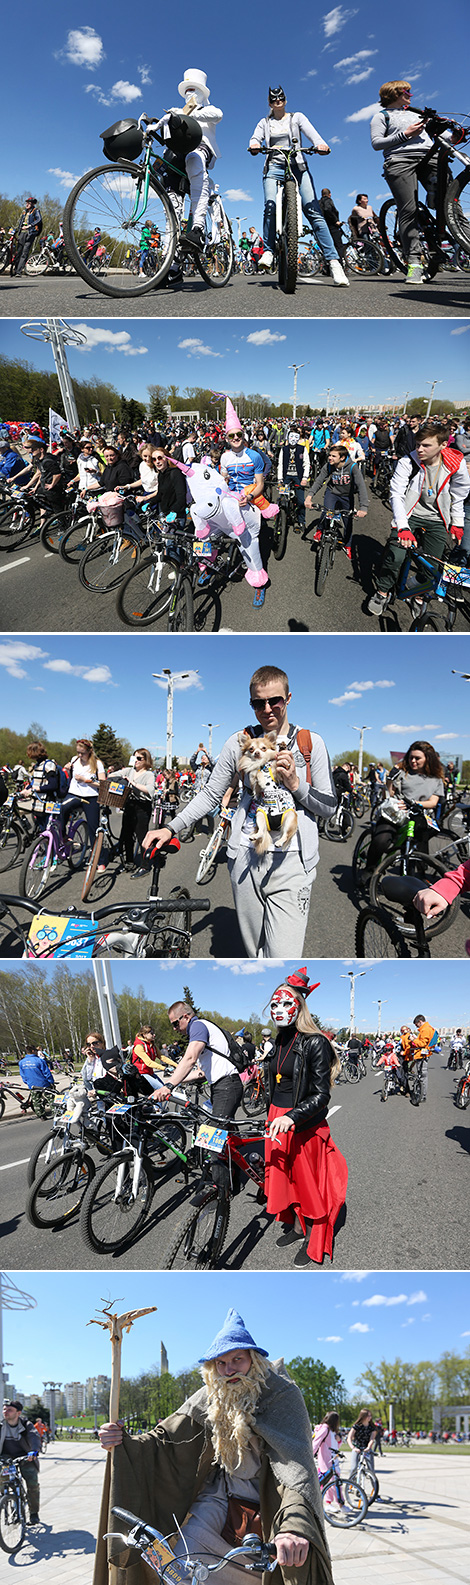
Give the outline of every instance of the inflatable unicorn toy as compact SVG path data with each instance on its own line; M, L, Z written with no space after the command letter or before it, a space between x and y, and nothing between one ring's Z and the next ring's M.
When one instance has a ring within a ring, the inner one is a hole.
M212 465L209 457L205 457L198 463L177 463L178 468L185 474L192 501L190 512L197 540L211 539L212 552L210 557L204 558L203 567L208 569L215 562L217 554L217 539L223 536L238 540L245 567L245 577L250 586L256 589L263 588L269 578L263 567L259 549L260 512L257 507L240 503L237 494L228 489L220 473Z

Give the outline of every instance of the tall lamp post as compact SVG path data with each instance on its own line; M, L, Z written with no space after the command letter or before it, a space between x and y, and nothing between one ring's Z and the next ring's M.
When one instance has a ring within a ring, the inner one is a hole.
M55 1439L56 1422L55 1417L55 1393L61 1389L61 1381L47 1380L43 1382L44 1390L48 1390L50 1394L50 1428L51 1440Z
M203 728L207 726L209 733L209 746L208 750L209 754L209 758L212 759L212 737L213 731L219 728L220 723L214 723L203 723Z
M358 731L360 735L358 762L358 774L362 780L363 756L363 744L364 734L366 730L371 730L372 728L367 726L357 727L349 724L352 730Z
M19 1289L12 1279L6 1272L0 1272L0 1414L3 1408L5 1382L4 1371L4 1366L7 1362L3 1361L3 1310L28 1310L36 1308L37 1300L25 1291Z
M348 978L350 983L350 1035L354 1034L355 1030L355 982L359 977L364 977L367 971L360 971L355 974L351 969L347 974L339 976L342 978Z
M238 246L240 245L241 225L244 223L246 223L247 217L239 217L238 214L235 218L237 223L238 231Z
M185 679L189 676L189 672L174 672L164 667L161 674L152 674L155 680L163 681L167 689L167 714L166 737L166 768L171 770L172 762L173 720L173 698L175 681Z
M86 335L69 325L64 320L51 318L44 320L30 320L20 327L22 332L29 338L50 343L52 350L67 422L70 429L79 428L79 421L74 392L65 349L66 345L83 346L87 341Z
M425 416L426 421L430 414L434 393L434 391L438 383L443 383L442 380L435 379L433 382L426 380L425 383L430 384L431 389Z
M375 1000L378 1007L377 1030L378 1037L381 1033L381 1014L382 1006L387 1004L387 999L379 998Z
M288 367L293 369L294 373L293 405L293 421L296 417L297 395L297 383L299 370L303 367L308 366L308 363L303 363L299 365L294 364Z

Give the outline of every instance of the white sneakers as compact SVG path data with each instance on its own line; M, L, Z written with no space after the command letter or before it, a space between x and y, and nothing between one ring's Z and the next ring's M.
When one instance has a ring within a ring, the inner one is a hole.
M331 275L335 286L342 287L349 287L349 281L339 260L332 259L329 266Z

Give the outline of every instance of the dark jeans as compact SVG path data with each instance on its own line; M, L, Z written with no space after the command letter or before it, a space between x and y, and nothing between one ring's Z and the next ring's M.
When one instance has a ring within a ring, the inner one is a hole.
M379 819L374 827L367 859L367 869L372 870L376 868L385 854L393 848L398 828L395 824L384 819ZM429 840L432 829L427 824L424 818L418 815L415 819L415 844L421 852L427 853Z
M344 540L345 544L349 544L352 533L353 518L351 512L349 497L339 496L334 490L327 486L325 490L324 502L323 505L325 511L334 513L339 512L343 518L344 528Z
M407 261L420 259L421 253L418 219L418 178L424 183L429 206L434 209L437 168L437 154L429 162L415 157L396 157L384 166L384 173L397 206L399 231L404 256Z
M411 514L409 521L409 527L416 537L419 549L423 554L440 558L444 555L451 557L454 547L454 541L448 538L445 524L436 513L435 521L430 520L425 526ZM389 593L397 584L400 571L409 549L398 541L398 528L393 525L389 540L385 549L382 563L377 578L377 586L381 593ZM430 574L424 569L419 569L416 574L416 582L425 586L428 582Z
M14 275L20 275L24 270L30 253L36 239L35 232L24 241L20 242L13 271Z
M234 1117L241 1100L243 1092L243 1086L239 1075L235 1072L233 1077L229 1075L221 1079L211 1086L211 1099L215 1116L224 1119L230 1119ZM213 1157L212 1177L215 1184L227 1193L229 1188L229 1170L227 1165L218 1158ZM239 1169L233 1168L233 1180L234 1188L239 1186Z
M134 854L135 840L142 847L143 839L148 829L152 806L150 798L145 804L133 799L131 795L124 808L119 845L120 851L124 851L126 862L132 862Z
M96 837L100 813L98 798L94 797L81 799L76 795L69 795L63 801L61 807L61 815L62 829L65 833L65 828L71 814L81 807L86 817L90 844L93 848Z

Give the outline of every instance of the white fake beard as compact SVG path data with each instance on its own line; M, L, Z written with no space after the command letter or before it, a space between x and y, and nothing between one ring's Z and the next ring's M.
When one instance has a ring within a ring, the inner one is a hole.
M215 1362L211 1361L201 1367L201 1371L208 1393L208 1416L216 1461L231 1475L241 1464L255 1426L254 1412L264 1386L269 1368L267 1361L253 1351L251 1368L249 1374L232 1382L218 1375Z

